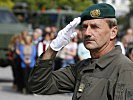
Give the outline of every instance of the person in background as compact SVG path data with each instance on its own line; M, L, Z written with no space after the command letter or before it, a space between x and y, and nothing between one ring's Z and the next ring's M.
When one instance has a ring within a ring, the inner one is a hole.
M56 26L52 25L51 28L51 39L54 39L57 34L58 29L57 28Z
M38 28L37 27L34 31L32 36L33 40L33 44L36 45L37 48L38 43L42 40L42 36L43 32L42 29Z
M40 41L39 42L37 46L37 54L38 58L43 52L45 52L49 45L51 40L50 34L51 32L51 28L48 26L44 28L42 36L42 40Z
M37 49L37 53L38 57L44 52L46 51L51 41L50 34L49 33L45 33L43 36L43 40L38 43Z
M133 62L129 58L122 54L120 46L115 45L116 41L116 37L118 32L118 27L116 18L115 13L115 9L110 4L104 3L99 3L90 6L82 12L80 16L71 21L66 27L59 31L57 37L51 41L49 48L40 56L37 61L34 68L30 74L28 82L28 85L31 91L36 94L42 94L44 95L49 94L66 93L73 92L72 100L133 100ZM80 24L82 27L83 42L85 46L90 52L91 58L86 59L81 61L74 65L70 65L64 68L55 71L53 70L54 60L58 51L59 51L71 41L77 34L74 29Z
M23 88L22 92L25 94L30 93L30 92L27 86L27 80L30 72L33 67L34 67L36 59L36 51L37 53L36 47L33 43L32 45L32 37L28 35L27 35L24 41L24 45L23 43L20 47L20 52L21 64L23 76L22 79L23 79L22 84L23 82Z
M126 55L126 50L123 43L121 41L117 40L116 41L116 45L120 45L120 46L122 50L122 54Z
M128 28L126 32L127 37L128 36L130 44L132 41L133 43L133 29L132 28Z
M58 29L57 28L55 25L52 25L51 28L51 32L55 34L56 34Z
M85 60L83 59L91 58L90 51L86 49L83 43L84 42L82 42L78 44L78 56L80 61Z
M132 61L133 61L133 42L132 42L130 43L129 43L127 52L126 56Z
M129 36L128 35L124 35L122 38L122 42L124 46L125 50L125 55L127 53L128 45L130 42Z
M20 40L21 44L24 44L25 42L25 38L27 37L28 33L27 31L22 31L20 35Z
M78 44L84 41L83 40L82 32L81 28L76 28L77 36L78 40Z
M11 39L10 43L9 44L9 48L11 51L12 55L10 59L13 73L14 78L13 85L13 89L18 92L22 92L23 86L23 81L22 76L23 78L21 65L20 52L20 46L24 44L24 41L27 35L27 32L23 31L24 32L20 32L22 33L18 35L14 35Z
M10 42L9 43L9 47L8 45L9 51L8 56L12 70L13 78L13 88L16 92L18 90L19 86L18 87L19 83L19 77L20 79L19 74L19 70L18 70L20 66L18 66L17 62L19 62L18 59L19 51L17 51L18 46L17 48L19 41L20 43L19 39L19 35L16 35L16 34L12 36Z
M43 31L44 31L43 35L47 34L48 32L50 34L52 31L50 27L48 26L46 27L45 27Z
M63 61L62 65L62 69L63 68L71 64L75 64L75 59L77 52L77 43L78 42L74 41L76 37L72 39L72 42L71 40L69 44L68 44L62 49L64 53L64 57L62 63Z
M79 41L78 46L77 53L79 60L79 61L89 58L91 58L90 51L86 49L83 42L82 31L80 28L80 33L78 30L77 34L78 32Z
M124 46L125 50L125 55L128 51L128 44L132 42L133 42L133 29L129 28L128 28L125 35L122 37L122 42Z

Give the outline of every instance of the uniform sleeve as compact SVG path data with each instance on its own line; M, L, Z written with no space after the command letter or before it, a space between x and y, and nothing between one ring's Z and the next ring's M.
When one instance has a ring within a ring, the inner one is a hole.
M73 72L73 66L67 67L66 68L55 71L53 71L53 66L52 68L54 61L55 60L37 60L37 61L34 68L33 69L30 74L28 81L28 86L30 90L34 93L39 94L47 94L64 93L73 91L74 87L75 80L75 76Z
M126 70L120 73L117 84L116 85L115 93L114 98L114 100L133 100L133 70L129 70L131 69L127 70Z

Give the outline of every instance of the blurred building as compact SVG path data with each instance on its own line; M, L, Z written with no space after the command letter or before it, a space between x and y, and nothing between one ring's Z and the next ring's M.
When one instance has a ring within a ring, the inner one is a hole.
M120 16L125 15L130 12L129 3L130 5L130 0L98 0L98 3L106 3L110 4L115 8L116 12L116 16Z

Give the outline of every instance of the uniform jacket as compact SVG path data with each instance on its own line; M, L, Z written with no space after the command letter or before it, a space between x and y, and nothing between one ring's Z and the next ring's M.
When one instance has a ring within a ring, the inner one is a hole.
M96 60L91 59L87 59L82 61L75 65L71 65L62 69L56 70L58 71L53 71L53 68L54 60L50 59L51 60L42 60L38 59L35 66L30 75L28 82L29 87L34 93L41 94L52 94L59 93L74 92L72 99L75 100L133 100L133 62L121 53L121 50L119 46L116 46L115 49L114 49L107 54Z

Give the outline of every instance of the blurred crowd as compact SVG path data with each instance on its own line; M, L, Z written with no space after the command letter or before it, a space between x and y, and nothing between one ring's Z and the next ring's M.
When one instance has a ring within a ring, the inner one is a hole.
M25 93L23 94L27 94L31 93L26 84L27 84L27 80L31 69L34 67L36 60L42 53L46 51L52 39L53 40L55 38L58 32L56 31L58 30L56 26L48 26L43 29L38 28L34 29L33 33L31 34L30 34L26 31L24 31L19 34L17 34L13 36L12 37L9 44L10 53L9 58L11 62L12 69L14 81L13 82L13 89L14 89L18 92ZM78 33L77 37L76 37L58 53L56 59L55 58L54 70L56 70L60 68L63 68L69 64L74 64L79 61L84 59L91 58L90 52L84 46L82 39L82 30L81 28L77 28L75 31ZM116 44L120 45L122 49L122 53L133 61L133 29L129 28L130 29L127 29L125 34L121 38L116 41Z

